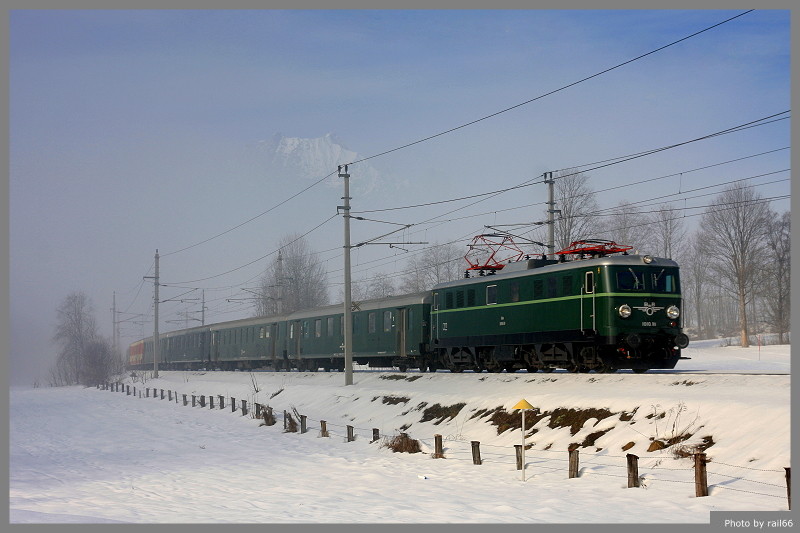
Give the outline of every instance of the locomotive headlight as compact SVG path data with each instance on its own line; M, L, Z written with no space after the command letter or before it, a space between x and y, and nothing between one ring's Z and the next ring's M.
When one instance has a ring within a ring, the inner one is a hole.
M644 263L649 264L651 264L653 261L653 257L649 255L645 255L642 259Z
M673 305L668 308L667 308L666 312L667 316L671 319L677 319L680 315L680 311L678 307Z
M630 306L626 304L624 304L620 306L618 310L619 314L622 318L627 318L631 316L632 310Z

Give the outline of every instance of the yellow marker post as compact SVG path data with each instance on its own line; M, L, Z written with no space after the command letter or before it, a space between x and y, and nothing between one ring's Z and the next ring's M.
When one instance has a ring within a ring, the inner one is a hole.
M528 410L535 409L532 405L524 399L521 399L513 408L513 409L522 411L522 481L525 482L525 447L526 443L525 426L525 411Z

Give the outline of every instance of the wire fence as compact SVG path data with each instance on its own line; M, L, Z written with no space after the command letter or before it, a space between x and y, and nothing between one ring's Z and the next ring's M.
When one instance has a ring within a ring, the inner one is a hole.
M598 476L627 479L629 487L650 486L656 483L672 483L694 485L696 496L706 496L720 491L731 491L787 500L787 507L791 510L791 477L789 466L782 470L758 468L708 460L705 453L692 454L695 463L691 466L671 467L663 466L663 457L652 460L650 464L639 464L637 456L631 454L619 455L575 449L570 450L534 449L526 448L524 466L538 474L549 474L569 472L569 477ZM140 398L154 398L188 406L222 410L227 409L242 416L262 419L267 411L274 416L274 426L282 421L284 431L304 433L316 430L319 437L332 437L348 442L358 439L367 439L372 443L379 441L385 442L399 435L382 433L379 429L362 427L310 418L301 414L293 407L289 410L277 411L268 405L226 395L179 394L175 391L153 388L143 388L115 382L98 385L98 389L120 392ZM430 452L432 457L482 464L510 465L516 461L518 471L522 469L521 452L522 444L513 446L481 443L456 436L434 435L434 438L413 438ZM747 477L752 475L767 477L772 481Z

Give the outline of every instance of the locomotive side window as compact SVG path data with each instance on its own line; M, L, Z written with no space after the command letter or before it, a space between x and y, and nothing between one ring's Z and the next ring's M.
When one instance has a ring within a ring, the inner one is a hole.
M457 291L456 294L456 308L460 308L464 307L464 291Z
M475 307L476 297L475 289L468 289L467 292L467 306L470 307Z
M445 308L447 309L451 309L454 307L453 304L453 294L452 292L448 292L446 293L445 294Z
M439 309L439 293L434 293L433 296L433 310L436 311Z
M590 294L594 293L594 274L591 270L585 273L585 293Z
M510 286L511 296L511 302L519 302L520 300L520 291L519 282L512 282Z
M491 285L486 287L486 299L487 305L497 304L497 285Z
M542 299L544 294L543 287L543 283L542 279L536 279L533 284L534 290L534 299Z
M547 298L553 298L557 296L557 277L548 277L547 280Z
M562 276L562 296L569 296L573 294L572 276Z

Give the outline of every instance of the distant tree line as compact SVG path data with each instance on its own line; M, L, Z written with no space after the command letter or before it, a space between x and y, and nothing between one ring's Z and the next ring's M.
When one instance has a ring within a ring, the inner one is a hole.
M49 386L81 385L93 386L108 380L109 377L122 372L123 366L121 358L115 354L110 342L98 334L92 303L83 292L75 292L68 295L57 308L57 324L53 339L61 347L49 373Z
M564 249L577 240L602 239L633 246L635 252L673 259L681 266L684 326L694 338L739 337L741 346L749 346L751 333L775 333L781 343L788 343L790 308L790 214L773 212L768 203L746 180L732 183L720 193L704 211L697 231L688 232L683 212L670 203L642 206L623 200L612 208L600 209L586 174L571 169L554 173L556 208L560 210L554 225L556 250ZM327 274L318 257L301 237L289 236L281 240L281 251L262 278L256 316L268 316L329 304ZM430 247L410 255L401 274L394 275L380 272L352 281L352 296L354 301L425 291L437 284L463 277L465 248L449 243ZM532 240L545 242L548 228L540 223L529 235ZM339 289L339 301L343 301L343 289Z

